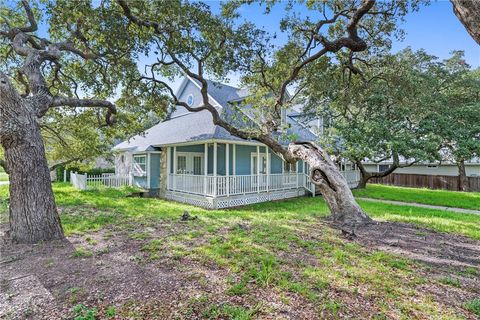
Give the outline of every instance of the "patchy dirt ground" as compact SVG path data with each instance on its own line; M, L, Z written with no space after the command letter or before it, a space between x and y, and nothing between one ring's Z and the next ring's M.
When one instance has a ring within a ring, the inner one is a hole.
M426 267L418 271L426 277L456 284L449 287L439 287L426 285L423 289L440 299L448 299L455 305L460 306L471 297L480 297L480 242L469 238L453 234L437 232L406 223L392 222L378 222L372 225L359 229L356 233L359 238L355 239L364 246L400 255L422 263ZM460 270L469 270L464 273Z
M460 267L465 268L480 268L480 241L476 241L462 236L448 233L440 233L416 226L412 224L393 222L381 222L355 230L359 241L366 246L372 246L378 249L399 254L415 260L423 262L430 265L438 270L443 269L447 270Z
M199 259L192 255L183 255L171 250L165 250L148 239L162 239L195 230L195 222L189 223L176 222L144 225L111 226L93 233L72 236L65 242L56 242L34 245L14 245L4 241L0 249L0 319L67 319L76 316L72 309L79 304L97 308L97 318L134 319L173 319L228 318L219 312L215 313L211 306L242 306L250 310L249 317L267 319L374 318L378 315L378 306L361 292L351 292L329 288L325 294L332 301L340 299L347 307L345 312L335 313L335 304L326 312L319 312L315 303L297 292L279 290L273 286L256 286L250 283L251 290L245 294L228 294L229 283L238 279L238 272L207 259ZM462 308L464 302L480 296L480 242L459 236L439 233L402 223L379 223L357 231L358 238L354 240L370 251L382 250L420 261L423 266L417 270L426 281L418 284L416 294L432 296L465 318L475 319L474 315L467 312ZM292 245L284 252L278 252L278 257L304 265L314 266L323 262L307 248ZM329 228L325 222L319 221L317 225L302 225L298 236L314 241L321 241L323 232ZM207 236L182 241L183 250L194 250L211 239ZM234 227L248 233L253 227L246 224L226 227L216 233L227 235ZM386 313L383 318L396 318L395 314ZM294 276L296 271L293 264L288 266ZM237 310L231 309L228 314L233 318ZM420 314L411 314L412 318L423 318ZM2 225L0 230L5 231L6 226ZM440 281L451 282L444 285Z

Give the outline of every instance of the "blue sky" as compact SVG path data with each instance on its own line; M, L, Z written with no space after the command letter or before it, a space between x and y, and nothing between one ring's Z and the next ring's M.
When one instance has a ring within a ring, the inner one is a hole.
M470 36L452 11L452 4L448 1L433 1L430 5L421 7L419 11L409 13L404 20L406 21L399 26L407 33L402 41L395 41L392 48L393 52L409 47L415 50L424 49L428 53L443 59L449 57L450 52L454 50L461 50L465 51L465 57L467 62L474 67L480 67L480 47ZM279 22L283 15L283 6L275 6L269 15L264 15L263 10L260 6L256 4L242 7L240 13L245 20L250 21L263 28L270 33L278 33L277 45L286 40L285 37L279 34ZM218 12L220 2L216 1L206 1L212 8L214 12ZM238 83L238 77L232 75L229 82L234 85Z
M441 58L446 58L452 50L461 50L465 51L465 56L468 63L474 67L480 67L480 47L470 36L453 12L451 3L447 1L432 2L429 6L421 8L418 12L410 13L402 27L407 33L404 41L395 43L393 48L395 51L410 46L414 49L424 49L429 53Z
M401 26L406 32L406 36L402 42L394 42L393 47L393 51L397 51L409 46L415 50L424 49L430 54L434 55L442 59L448 57L450 52L454 50L461 50L465 51L466 62L475 67L480 67L480 47L470 36L453 12L451 3L448 1L433 1L430 5L424 6L417 12L413 12L407 15L405 22ZM269 15L264 15L263 10L257 3L252 5L242 6L240 12L243 18L265 28L266 31L278 34L277 44L281 44L286 38L278 33L279 29L279 23L284 14L284 9L282 5L275 6ZM218 12L220 5L220 1L206 1L212 8L213 12ZM238 83L238 76L232 76L230 83L234 85ZM45 26L41 26L42 32L45 32ZM175 81L174 88L178 85L179 81Z
M468 63L475 67L480 66L480 47L470 36L452 11L452 4L448 1L435 1L427 6L422 6L418 12L409 13L405 22L400 26L407 32L404 41L394 43L393 50L397 51L409 46L416 50L424 48L428 53L442 58L446 58L452 50L464 50L466 55L466 59ZM241 13L246 19L253 22L259 26L263 26L268 31L273 32L278 31L279 21L281 19L283 12L282 6L275 7L271 14L267 16L263 15L261 9L256 5L252 5L243 7ZM210 2L212 7L216 7L218 3Z

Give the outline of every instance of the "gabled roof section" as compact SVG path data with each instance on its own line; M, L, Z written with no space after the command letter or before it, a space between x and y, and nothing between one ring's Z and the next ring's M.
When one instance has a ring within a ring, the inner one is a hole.
M205 80L207 81L208 89L209 96L215 100L222 108L227 107L228 103L232 101L240 100L244 98L249 94L247 90L224 84L215 81L209 80ZM201 83L197 80L190 78L188 78L196 84L199 89L201 88Z
M217 139L222 140L241 141L243 140L232 135L222 128L213 124L213 120L209 111L205 110L198 112L188 112L177 115L148 129L145 133L138 135L115 146L113 150L118 150L136 152L143 152L153 150L157 147L181 143ZM222 114L228 117L236 112L229 102L241 100L248 96L248 90L238 88L213 81L208 80L209 97L213 99L213 104L218 104L222 109ZM311 141L317 138L312 132L303 126L293 117L287 116L287 121L291 127L286 131L287 135L296 135L298 140L307 141ZM196 85L200 91L200 86L199 82L187 76L180 86L177 94L181 94L189 80ZM284 141L281 143L288 143L288 141ZM241 126L241 123L236 124Z

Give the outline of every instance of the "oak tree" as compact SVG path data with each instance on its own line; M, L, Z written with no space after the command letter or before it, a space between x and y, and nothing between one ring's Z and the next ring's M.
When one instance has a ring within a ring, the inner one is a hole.
M114 95L124 75L136 67L127 51L119 50L127 47L127 39L115 33L114 26L122 17L112 12L85 2L54 2L30 3L26 0L16 3L3 3L0 8L0 141L5 157L2 161L9 173L10 204L9 209L10 233L13 241L27 243L64 238L50 182L50 176L41 133L42 126L49 125L59 111L66 114L91 112L108 124L115 122L116 108L107 98ZM108 29L97 22L102 20L109 23ZM114 36L116 48L110 41Z
M222 14L214 14L207 4L175 2L165 6L162 2L145 0L132 2L116 0L130 23L125 31L135 36L138 45L155 58L140 78L145 83L153 83L169 91L175 104L192 112L207 111L211 113L214 124L241 138L256 140L265 144L286 161L292 163L301 158L309 164L311 180L318 186L330 209L334 220L347 227L367 223L371 221L356 202L345 180L327 152L316 143L296 141L286 147L280 142L285 132L282 114L291 107L294 99L303 88L298 85L308 69L315 65L325 64L328 57L341 59L346 53L354 53L385 45L389 36L397 30L396 23L410 8L407 1L376 2L372 0L354 1L330 1L299 3L308 9L311 15L304 17L295 13L296 2L290 1L286 6L287 12L280 26L289 39L284 45L276 46L270 41L272 37L248 23L239 23L237 9L243 2L228 3L222 7ZM252 126L238 125L238 116L221 114L208 97L209 84L207 77L224 79L232 72L239 72L242 76L242 82L249 90L251 96L245 100L254 118ZM200 84L203 103L197 107L179 101L171 87L160 75L173 77L186 74ZM260 7L268 13L276 1L267 1ZM319 72L319 81L330 81Z
M430 72L432 81L430 95L435 98L429 103L424 105L427 113L421 127L427 132L437 137L441 142L440 160L456 164L458 168L459 191L468 191L468 184L465 163L480 156L480 74L478 69L474 70L465 62L463 52L455 51L451 57L442 61L435 59L435 67Z
M326 125L321 136L323 144L332 152L355 163L360 170L361 178L358 187L362 189L371 178L388 176L397 169L410 166L420 161L431 161L439 158L438 151L441 147L441 140L435 135L424 130L420 125L427 114L425 104L430 102L433 94L431 76L428 71L434 63L435 58L422 51L413 52L410 48L394 54L387 53L352 57L348 66L340 64L331 65L328 72L329 82L316 81L313 76L305 79L305 100L309 113L324 118ZM391 162L388 169L378 172L368 171L364 164L365 160L375 163L386 161ZM352 68L356 73L351 73Z

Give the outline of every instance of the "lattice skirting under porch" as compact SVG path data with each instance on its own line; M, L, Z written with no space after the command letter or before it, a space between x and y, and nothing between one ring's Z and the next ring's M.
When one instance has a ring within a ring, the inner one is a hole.
M218 209L246 205L256 203L278 200L303 196L307 193L305 191L302 187L298 189L285 190L277 191L256 193L215 198L198 195L188 194L171 191L166 191L165 198L167 199L179 202L186 203L209 209Z

